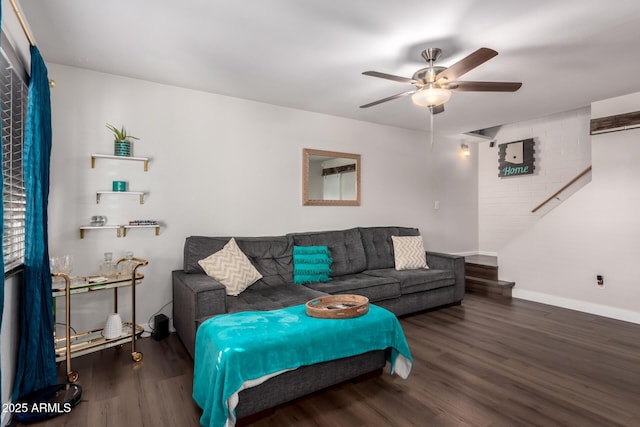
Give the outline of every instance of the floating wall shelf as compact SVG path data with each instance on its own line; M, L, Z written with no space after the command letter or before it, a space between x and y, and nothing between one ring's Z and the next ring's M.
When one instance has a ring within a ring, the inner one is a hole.
M155 235L159 236L161 225L155 220L132 220L127 224L105 225L101 226L91 225L83 225L79 227L80 237L83 240L86 230L116 230L116 237L126 237L129 230L138 228L155 229ZM150 159L146 157L130 157L107 154L91 153L91 168L95 168L95 163L96 159L105 159L121 161L134 161L143 162L145 172L148 172L148 164ZM116 191L100 190L96 192L96 203L100 204L102 196L107 195L131 195L138 196L140 205L145 203L145 196L149 192L139 191Z
M98 230L107 229L116 230L116 236L119 237L121 236L121 230L122 226L120 225L107 225L99 226L83 225L85 226L80 226L80 238L83 239L85 230Z
M138 161L143 162L144 166L144 172L148 171L148 164L150 159L146 157L136 157L118 156L114 155L102 154L93 153L91 156L91 167L95 169L95 161L97 158L108 159L123 160L134 161Z
M154 228L155 230L155 235L158 236L159 234L160 229L160 225L156 224L152 225L124 225L123 228L123 236L126 237L127 235L127 230L139 228Z
M146 193L145 192L127 191L97 191L96 194L96 203L99 204L101 199L101 195L108 194L116 194L135 195L139 196L139 203L142 204L144 203L144 197Z
M116 230L116 237L127 237L127 230L134 229L147 228L151 228L155 229L155 235L158 236L160 231L160 224L153 224L151 225L112 225L96 226L86 225L80 226L80 238L83 239L85 234L85 230L101 230L105 229Z

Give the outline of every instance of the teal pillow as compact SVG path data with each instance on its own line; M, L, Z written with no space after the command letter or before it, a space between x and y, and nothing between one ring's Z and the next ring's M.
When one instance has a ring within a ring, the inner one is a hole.
M294 246L293 255L293 262L294 266L293 275L293 280L295 284L303 284L319 282L326 282L331 280L330 276L332 259L330 251L327 246Z

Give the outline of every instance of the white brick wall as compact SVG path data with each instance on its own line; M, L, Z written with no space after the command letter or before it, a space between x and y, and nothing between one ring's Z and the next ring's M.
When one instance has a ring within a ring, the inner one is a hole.
M496 253L511 240L529 228L559 202L554 200L545 207L534 214L530 211L591 164L591 146L589 132L590 108L586 107L581 109L553 115L535 120L502 126L496 136L496 144L492 149L487 141L479 144L479 251L489 253ZM535 174L502 178L498 177L498 145L528 138L533 138L535 142ZM590 180L588 175L559 197L564 200L574 191Z

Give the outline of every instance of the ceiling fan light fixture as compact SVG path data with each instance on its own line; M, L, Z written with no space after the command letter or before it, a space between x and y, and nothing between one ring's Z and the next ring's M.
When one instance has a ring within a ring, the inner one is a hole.
M522 82L495 82L473 81L460 81L459 77L474 69L497 55L497 51L487 48L480 48L449 67L435 66L434 63L441 54L441 50L437 48L424 49L421 55L429 65L416 71L411 78L404 77L373 71L366 71L362 73L366 75L413 85L413 90L404 92L362 105L361 108L366 108L412 94L412 100L415 105L429 108L432 114L438 114L444 112L444 104L451 98L451 91L470 92L515 92L522 86Z
M413 103L418 106L423 107L437 106L445 103L449 100L451 96L451 92L446 89L433 87L422 89L415 93L411 97Z

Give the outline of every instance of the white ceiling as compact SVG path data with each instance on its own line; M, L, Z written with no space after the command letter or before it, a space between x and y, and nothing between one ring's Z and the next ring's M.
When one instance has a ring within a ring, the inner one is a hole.
M316 112L423 131L429 128L428 111L412 105L409 96L362 110L359 105L410 89L409 85L361 75L367 69L409 77L417 69L426 66L419 53L426 47L441 47L444 53L437 65L448 66L481 47L496 49L500 54L464 76L460 80L521 81L524 87L515 93L455 93L443 113L435 116L436 131L452 135L587 106L593 101L640 91L640 1L636 0L376 0L189 0L185 1L151 0L20 0L21 7L45 61Z

